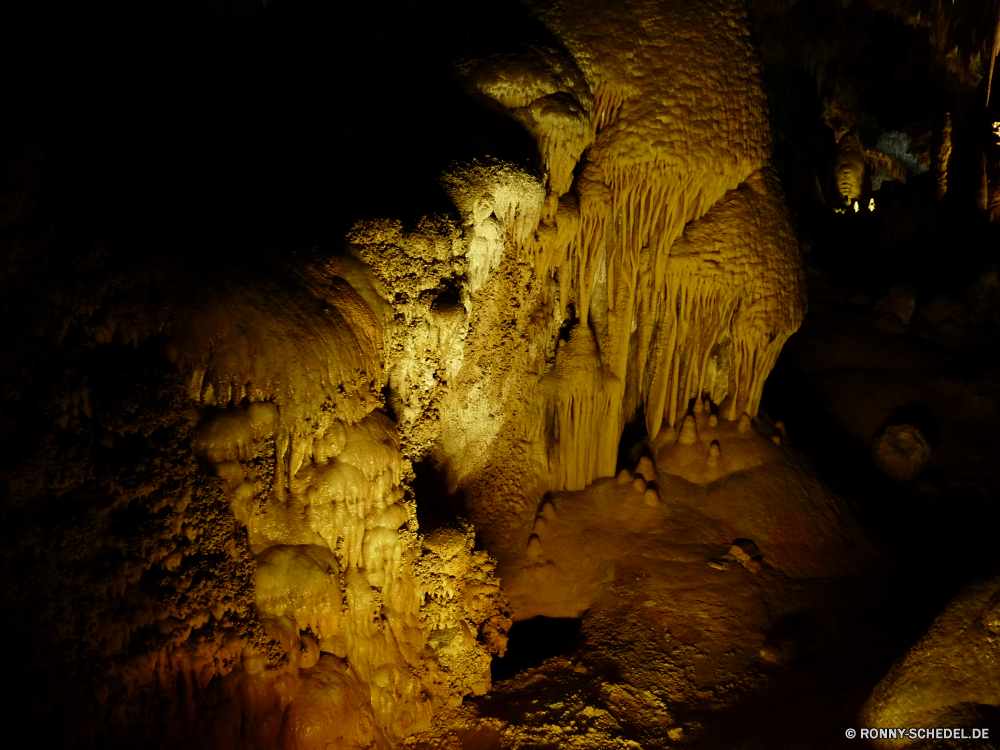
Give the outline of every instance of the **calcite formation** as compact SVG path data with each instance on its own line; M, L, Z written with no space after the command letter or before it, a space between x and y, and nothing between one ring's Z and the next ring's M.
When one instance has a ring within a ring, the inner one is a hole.
M107 718L103 728L78 719L75 730L109 745L142 742L218 747L386 747L425 723L436 708L489 688L490 653L503 653L508 620L490 557L474 548L474 531L466 525L419 534L396 424L381 412L382 332L375 315L332 262L302 263L290 276L219 284L162 268L116 280L117 293L80 300L63 288L70 342L58 356L78 360L67 372L81 384L56 406L47 440L81 439L96 450L59 480L44 463L22 469L8 513L27 501L43 508L66 494L99 497L88 511L91 540L75 552L81 583L55 600L88 614L80 631L63 617L64 637L95 662L94 716ZM148 701L161 701L162 730L130 713ZM57 549L73 543L70 528L49 536ZM134 302L152 296L164 302L143 308ZM11 555L21 555L21 543L11 543Z
M53 334L73 383L51 384L51 430L39 441L89 446L62 485L41 465L10 481L20 508L55 503L69 491L99 497L92 536L120 534L107 575L68 597L93 615L80 632L67 631L99 666L99 710L118 700L120 738L214 747L385 748L425 726L435 710L489 690L491 654L503 654L510 617L489 553L476 547L476 533L495 550L516 537L533 571L551 586L544 567L556 518L545 492L580 491L599 478L614 477L622 428L640 414L654 449L620 492L643 507L620 511L660 530L673 487L656 474L671 468L676 481L703 484L774 460L781 435L748 434L768 372L806 311L803 267L768 155L769 133L759 65L741 4L722 0L661 3L638 0L622 4L527 2L527 10L557 39L516 54L458 59L454 72L473 95L522 125L538 144L537 170L483 157L449 166L438 179L454 210L406 223L390 215L357 221L338 251L263 257L266 273L136 262L121 279L88 296L68 282ZM414 489L414 462L435 466L450 494L463 496L469 518L420 530ZM716 485L706 500L720 505L719 545L751 534L778 569L806 566L789 540L771 538L763 522L738 525ZM118 414L107 405L133 386L116 380L102 391L94 384L117 357L146 385ZM139 730L126 706L158 695L171 731ZM124 490L103 449L139 478ZM90 550L78 567L99 565L102 552ZM787 525L813 531L795 508ZM135 463L156 460L151 476ZM586 596L564 609L578 615ZM550 601L539 612L564 611Z
M707 401L696 400L691 412L684 417L679 430L668 426L648 445L658 469L696 484L708 484L727 475L773 462L781 455L780 448L784 426L779 422L768 437L753 426L750 418L745 413L738 422L721 422ZM642 461L636 473L642 473Z
M404 424L404 453L431 459L445 475L451 491L462 493L476 525L500 536L549 489L580 489L599 476L613 476L622 426L642 410L650 436L678 423L692 399L708 395L726 421L757 414L763 383L785 341L805 313L804 279L797 247L768 158L768 127L755 54L739 7L720 4L662 6L639 2L621 8L580 2L571 8L539 2L528 6L565 47L535 47L521 60L500 56L465 60L457 67L468 88L523 124L536 137L544 178L540 183L510 167L483 162L456 166L441 179L461 218L457 223L426 221L408 234L391 222L364 221L351 233L357 255L374 268L379 294L396 319L389 342L389 386Z
M226 480L234 516L247 530L249 547L257 563L256 607L270 636L307 677L278 702L286 717L281 724L285 745L306 748L331 715L340 723L351 703L338 704L340 691L310 688L308 680L332 680L344 685L343 696L364 695L359 710L368 732L343 730L342 746L391 741L424 724L436 706L469 692L484 693L489 684L489 653L503 650L502 601L485 552L473 552L470 535L456 531L452 542L424 547L416 528L414 502L403 490L403 461L396 424L378 410L382 329L363 299L337 274L336 264L317 272L323 297L285 298L276 293L258 302L246 288L238 301L216 297L207 310L197 310L169 350L183 372L191 372L191 397L202 414L194 436L194 449L207 468ZM499 615L502 624L490 630L487 623ZM263 710L249 700L242 710Z
M501 577L510 596L512 616L516 621L541 616L564 618L580 617L599 602L610 600L609 584L622 568L648 562L657 586L691 589L682 596L707 596L701 586L680 582L696 576L698 565L710 566L721 557L755 572L761 569L761 553L769 568L791 579L837 579L860 573L875 557L861 530L845 511L843 501L824 487L812 468L781 444L785 425L752 424L746 416L737 423L721 422L700 402L684 419L679 437L669 428L643 447L649 452L641 457L632 471L624 468L616 479L600 479L581 491L546 494L534 517L520 525L520 538L498 552Z
M926 438L919 429L910 424L889 426L873 440L872 453L875 464L889 477L897 481L909 481L915 478L927 464L931 456L931 447Z
M833 182L840 199L842 206L850 207L862 194L865 172L865 160L861 143L856 133L852 131L845 134L839 141L832 172Z

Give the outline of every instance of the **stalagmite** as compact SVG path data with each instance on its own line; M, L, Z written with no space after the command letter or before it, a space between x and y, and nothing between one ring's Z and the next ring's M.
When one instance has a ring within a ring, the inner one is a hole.
M655 480L656 474L651 459L647 456L643 456L640 460L635 472L638 475L642 475L647 482Z
M684 418L680 433L677 439L678 442L684 445L692 445L698 441L698 435L695 424L695 420L693 416L689 415Z
M720 447L718 441L713 441L709 447L708 462L709 466L716 467L720 465Z
M541 555L542 549L540 540L538 536L533 533L529 538L526 551L528 556L531 558L537 558Z
M749 432L752 428L751 420L748 414L744 412L740 417L738 425L739 432L745 434Z
M756 59L742 15L736 8L710 8L725 21L702 23L678 5L656 10L635 2L616 10L583 0L570 7L528 2L528 10L562 46L532 41L517 57L502 52L462 59L455 70L467 89L524 127L537 144L543 172L541 181L508 165L486 160L453 165L440 180L459 218L425 220L411 231L390 220L359 222L350 235L358 258L373 269L380 308L394 312L386 343L390 392L406 436L403 452L414 460L428 455L445 469L452 490L462 487L474 519L504 534L517 523L513 509L537 501L519 494L582 488L597 477L615 475L619 437L626 422L642 407L650 439L681 422L693 398L708 421L756 414L763 384L785 340L803 319L805 286L798 249L768 157L767 118ZM750 61L731 70L723 82L693 62L705 55ZM457 315L443 316L431 301L446 284L458 289Z
M662 446L672 444L677 438L677 429L672 425L665 425L658 433L655 439L654 444L658 450Z
M913 625L947 590L947 571L968 578L991 560L990 524L997 514L992 448L999 377L987 359L997 350L996 267L970 286L963 262L992 263L996 234L975 206L1000 218L997 108L987 109L1000 36L1000 0L802 4L794 0L525 0L508 3L407 2L386 4L212 0L124 13L151 23L121 32L119 3L81 4L74 17L108 29L9 26L32 50L7 49L0 123L0 465L0 557L8 717L9 746L173 750L440 750L557 747L573 750L794 746L799 724L835 730L808 742L836 745L888 657L913 640ZM860 715L871 726L986 726L1000 707L1000 578L963 593L880 685ZM846 481L860 502L845 502L824 484L827 470L870 479L861 457L900 483ZM817 308L765 392L772 368L806 314L807 289ZM879 288L904 278L915 285L877 301ZM751 714L770 731L751 738L740 720ZM877 523L855 524L855 508L875 510ZM22 126L39 145L17 146ZM40 3L16 3L18 20Z

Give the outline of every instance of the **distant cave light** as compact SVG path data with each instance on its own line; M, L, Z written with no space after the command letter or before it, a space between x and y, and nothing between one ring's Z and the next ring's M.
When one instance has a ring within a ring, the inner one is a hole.
M853 203L853 209L855 213L858 213L860 209L858 201L855 200Z
M882 134L876 143L875 150L892 156L905 165L912 174L919 175L929 170L921 158L909 152L910 138L905 132L897 131L890 131Z
M919 175L928 171L928 167L920 157L910 153L910 138L905 132L897 131L889 131L883 133L875 144L874 153L892 157L893 165L882 163L878 163L871 176L873 192L879 190L884 182L899 179L905 180L905 175L894 173L901 168L911 175Z
M873 196L870 200L868 207L869 212L873 212L875 209L875 204Z

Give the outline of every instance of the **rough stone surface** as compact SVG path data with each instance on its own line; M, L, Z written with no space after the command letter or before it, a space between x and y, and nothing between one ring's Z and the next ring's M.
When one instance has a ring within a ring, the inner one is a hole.
M905 482L914 479L928 463L931 457L931 448L926 438L919 429L910 424L888 426L873 442L872 451L875 463L887 476L897 481Z
M1000 677L996 667L1000 654L997 617L1000 583L995 577L972 584L958 595L935 620L927 632L891 669L875 689L863 708L861 718L864 726L905 727L978 727L989 726L1000 703ZM910 739L902 741L881 740L871 743L880 748L919 746ZM963 747L960 741L944 743L946 747Z

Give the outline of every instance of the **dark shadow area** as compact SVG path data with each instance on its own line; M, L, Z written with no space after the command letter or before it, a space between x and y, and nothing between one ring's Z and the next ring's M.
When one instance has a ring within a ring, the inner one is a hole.
M806 455L816 467L825 483L846 498L856 498L865 509L869 500L892 490L894 485L872 464L869 447L858 443L833 415L816 406L822 401L811 380L796 366L793 353L797 339L808 335L809 318L802 329L790 339L765 385L762 398L762 409L774 418L795 425L789 438L791 446Z
M503 658L493 658L491 673L494 682L511 678L523 670L541 665L547 659L568 654L582 644L581 630L582 618L551 618L539 616L531 619L515 623L509 632L507 652Z
M859 442L824 404L823 394L817 389L815 375L800 368L796 356L796 338L812 336L812 324L808 318L802 330L791 339L766 384L761 406L775 418L788 422L791 447L805 455L817 469L825 484L843 497L887 556L883 592L866 613L874 626L898 630L900 637L916 639L959 591L994 566L991 541L1000 520L991 480L963 478L929 465L914 482L901 483L889 479L875 466L870 446ZM909 423L923 430L934 447L941 441L940 426L925 403L912 403L894 409L883 425Z
M926 437L932 448L937 447L941 439L941 428L929 409L927 404L917 403L912 403L895 408L890 414L887 420L880 428L880 433L885 427L907 424L917 428Z
M644 409L640 406L631 420L625 424L619 443L616 471L620 472L623 469L633 470L639 458L646 449L646 441L647 431L645 421Z
M685 746L697 750L715 750L720 747L805 749L810 748L856 747L858 741L845 738L845 728L857 727L859 711L872 688L910 644L887 633L872 630L850 648L839 649L820 657L800 658L787 665L771 667L768 671L768 679L761 688L735 704L712 712L696 711L682 717L683 722L704 722L713 729Z
M44 191L65 210L99 217L123 231L155 229L167 237L245 252L258 245L286 247L338 243L353 221L364 215L393 216L409 223L428 213L454 210L435 179L448 163L489 156L534 169L539 165L534 142L522 127L465 91L454 79L452 64L470 54L480 55L538 41L554 44L549 33L515 3L486 7L446 1L342 5L300 0L243 3L257 11L240 15L219 12L214 4L192 0L135 4L102 0L84 6L48 1L7 6L0 14L0 106L5 118L24 121L47 153Z
M412 488L417 501L417 519L422 534L444 525L452 525L456 518L467 517L467 509L463 491L449 492L447 477L445 468L436 463L429 455L413 464L414 476Z
M443 286L436 294L431 305L431 311L437 314L446 314L457 311L462 307L461 303L462 299L461 289L457 281L452 278L443 282Z
M826 484L848 499L886 558L884 596L867 613L874 625L896 631L901 639L916 638L958 591L993 567L989 538L1000 522L995 474L997 446L987 425L995 408L990 377L997 368L996 327L981 279L996 257L1000 229L978 205L975 193L983 184L985 84L959 81L944 62L941 41L901 22L890 12L822 0L781 10L755 3L750 18L763 55L772 135L773 164L782 182L810 274L810 311L799 332L789 340L765 388L761 408L789 425L789 445L810 459ZM914 481L899 483L886 478L873 462L871 439L891 424L913 424L931 443L932 459ZM858 212L835 213L831 199L839 136L853 132L866 154ZM947 43L973 50L979 10L967 7L948 12ZM879 139L894 134L902 138L909 160L905 175L873 183L877 155L903 157ZM878 304L897 284L912 289L912 316ZM936 175L944 113L948 113L947 193ZM877 351L877 336L909 362L894 362ZM877 422L862 412L866 409L880 410Z

